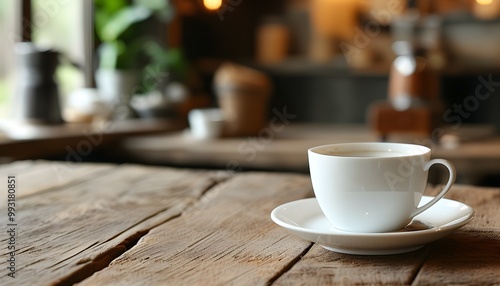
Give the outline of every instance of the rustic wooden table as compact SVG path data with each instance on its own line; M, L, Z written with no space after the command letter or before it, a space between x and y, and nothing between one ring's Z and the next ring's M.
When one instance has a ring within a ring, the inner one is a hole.
M299 239L273 223L269 212L282 203L313 196L309 176L300 174L260 172L236 173L224 170L199 170L125 165L32 161L20 161L0 166L2 196L0 209L2 260L0 285L69 285L79 282L83 285L319 285L332 284L355 285L500 285L500 189L482 188L464 185L454 186L447 197L468 204L475 209L476 217L472 222L448 236L411 253L382 256L355 256L328 251L318 245ZM8 202L15 203L15 209L6 210ZM427 194L432 194L438 188L430 187Z

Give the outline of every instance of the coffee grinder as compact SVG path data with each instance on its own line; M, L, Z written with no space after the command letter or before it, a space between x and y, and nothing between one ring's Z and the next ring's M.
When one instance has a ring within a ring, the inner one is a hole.
M412 133L429 137L438 122L438 116L441 105L439 99L439 78L435 70L430 67L427 55L427 51L420 43L420 16L414 1L410 1L408 11L400 18L394 21L391 28L395 39L393 47L396 57L392 64L389 75L388 100L372 104L369 111L369 115L372 127L384 141L389 134L400 133Z

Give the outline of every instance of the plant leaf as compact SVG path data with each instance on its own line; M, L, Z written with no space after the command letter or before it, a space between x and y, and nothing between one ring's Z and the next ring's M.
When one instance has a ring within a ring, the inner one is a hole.
M127 6L128 6L128 4L127 0L115 0L111 1L107 0L94 0L94 5L96 9L96 10L103 11L109 14L112 14L117 12Z
M154 11L158 11L166 9L170 4L168 0L134 0L134 4L137 5L146 7Z
M174 9L174 5L172 5L170 0L134 0L134 4L137 5L146 7L152 10L157 18L161 21L163 22L167 22L173 19L175 11Z
M134 24L145 20L152 15L152 10L142 6L135 6L135 5L124 9L116 13L104 26L102 30L101 36L101 40L106 41L112 41L118 39L120 35L124 33L128 28Z
M95 28L98 36L102 40L102 31L105 25L109 22L113 15L122 9L128 6L127 0L116 0L112 1L106 0L94 0L95 14Z

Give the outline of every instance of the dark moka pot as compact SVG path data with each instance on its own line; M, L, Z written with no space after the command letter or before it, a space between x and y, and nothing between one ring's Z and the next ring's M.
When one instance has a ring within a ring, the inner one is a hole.
M61 115L58 88L53 76L59 63L59 54L55 51L47 49L41 49L29 42L16 43L15 49L18 59L18 65L17 92L16 96L17 102L16 110L18 119L31 123L40 124L55 124L63 122Z

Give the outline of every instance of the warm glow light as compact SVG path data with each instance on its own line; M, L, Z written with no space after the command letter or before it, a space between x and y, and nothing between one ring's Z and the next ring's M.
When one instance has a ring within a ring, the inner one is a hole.
M488 5L492 4L493 0L476 0L476 3L480 5Z
M204 0L204 5L206 9L211 10L215 10L219 9L222 5L222 0Z

